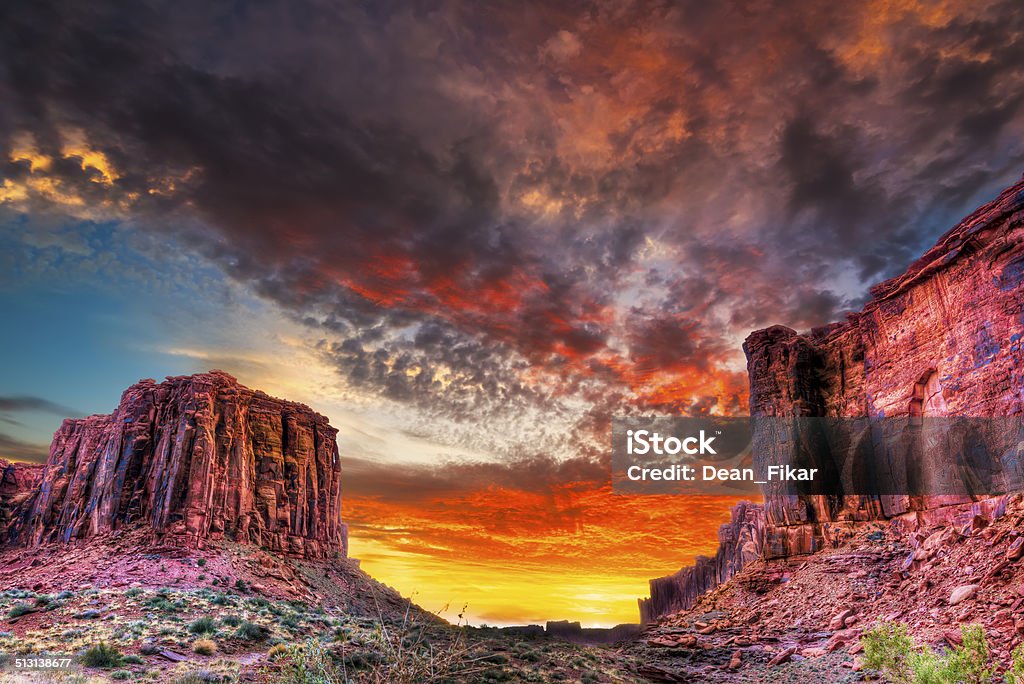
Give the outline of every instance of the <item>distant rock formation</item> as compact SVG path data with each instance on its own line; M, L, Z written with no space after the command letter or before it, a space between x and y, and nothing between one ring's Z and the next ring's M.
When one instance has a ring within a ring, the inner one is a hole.
M693 566L683 568L675 574L650 580L650 598L638 600L642 624L649 623L658 617L692 607L698 597L732 577L748 563L761 556L765 529L764 511L763 506L744 501L731 508L731 521L720 527L718 535L719 547L714 558L698 556Z
M560 621L548 621L542 633L550 637L581 644L613 644L634 639L638 636L641 630L641 626L637 624L620 624L610 628L584 628L579 621L558 620Z
M278 553L313 558L347 554L347 530L341 519L341 468L335 431L325 418L303 405L278 399L242 386L228 373L213 371L192 376L170 377L163 383L145 379L124 392L115 413L65 421L55 435L47 464L33 472L5 469L0 495L0 514L11 501L6 528L9 542L25 545L79 540L114 533L128 526L149 528L156 543L201 549L208 541L223 539L256 545Z
M1024 184L1022 180L960 222L904 273L871 288L872 298L860 313L802 335L781 325L753 332L743 344L748 363L751 416L865 417L928 416L1007 416L1024 414ZM848 529L860 522L906 516L919 525L968 521L976 515L993 518L1004 509L1004 498L880 495L794 496L768 486L756 546L767 559L810 553L841 540ZM699 558L696 565L671 576L651 581L651 598L640 603L643 622L691 606L697 596L727 579L739 564L720 561L734 559L735 547L728 532L715 559ZM754 432L754 459L776 460L781 446L769 435Z

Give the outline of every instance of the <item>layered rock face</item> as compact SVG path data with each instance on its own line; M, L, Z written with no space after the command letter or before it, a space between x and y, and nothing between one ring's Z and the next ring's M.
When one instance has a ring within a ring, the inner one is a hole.
M1023 180L963 220L901 275L871 288L872 298L861 312L849 315L847 320L801 334L780 325L751 333L744 345L748 363L751 416L858 418L953 416L1014 416L1024 414L1024 186ZM748 528L754 536L748 546L769 559L804 554L841 542L852 527L861 522L906 516L919 525L970 520L976 515L993 518L1004 509L1004 497L873 495L793 496L770 484L764 491L764 507L742 506L742 512L759 520ZM651 598L640 602L643 622L691 606L697 596L724 581L744 563L727 529L736 526L736 511L732 523L723 528L723 542L715 559L699 558L696 565L672 576L651 580ZM754 457L762 463L785 463L785 450L791 447L778 433L754 430Z
M872 298L862 311L845 320L801 335L781 325L752 333L744 344L750 384L751 416L872 417L1010 416L1024 413L1024 244L1024 185L1022 181L962 221L903 274L871 288ZM926 524L979 513L990 516L1002 502L978 497L885 495L789 496L770 489L765 492L767 527L766 556L777 557L810 552L826 544L837 523L890 518L910 513ZM780 443L755 431L754 453L779 460ZM930 474L928 464L919 464L926 475Z
M30 545L90 538L138 525L150 530L157 544L202 548L208 541L226 539L296 556L323 557L347 554L347 531L341 520L341 468L335 431L322 416L303 405L278 399L241 386L231 375L218 371L168 379L162 383L144 380L126 390L114 414L65 421L55 435L48 460L32 493L17 505L6 533L11 542Z
M731 508L731 521L719 527L719 548L713 559L700 555L696 560L695 565L681 569L677 574L650 580L650 598L639 600L641 622L645 624L660 616L691 608L699 596L731 578L748 563L760 557L765 536L764 507L748 502L742 502Z

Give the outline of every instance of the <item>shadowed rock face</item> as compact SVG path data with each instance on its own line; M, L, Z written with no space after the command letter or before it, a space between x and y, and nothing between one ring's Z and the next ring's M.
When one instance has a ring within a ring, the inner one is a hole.
M41 465L6 461L0 458L0 530L9 525L19 509L38 487L45 466Z
M761 556L765 527L763 507L749 502L742 502L731 508L731 521L719 527L719 549L713 558L699 556L693 566L684 568L674 575L650 580L650 598L639 600L641 622L645 624L661 616L692 607L699 596L731 578L747 564Z
M860 313L852 314L846 320L801 334L780 325L753 332L745 342L750 388L751 416L887 417L913 416L1008 416L1024 414L1024 185L1023 180L963 220L903 274L871 288L872 298ZM745 528L753 537L751 546L767 559L806 554L841 541L857 523L905 516L918 525L967 521L977 514L989 518L1002 514L1005 497L972 500L964 497L852 496L790 496L770 487L764 491L764 508L744 504L733 511L733 522L723 527L720 548L714 559L698 558L696 565L671 576L651 580L651 598L640 603L643 622L692 606L698 596L728 579L745 563L732 538L739 518L757 517L759 524ZM778 451L788 448L775 435L754 432L754 457L764 463L788 462Z
M160 384L146 379L126 390L115 413L65 421L55 435L48 460L35 491L17 506L7 536L15 543L30 545L56 541L65 542L111 533L130 525L146 525L159 544L201 548L207 540L228 539L295 556L322 557L347 554L347 533L341 519L341 468L335 433L325 417L300 404L280 400L241 386L228 373L216 372L171 378Z

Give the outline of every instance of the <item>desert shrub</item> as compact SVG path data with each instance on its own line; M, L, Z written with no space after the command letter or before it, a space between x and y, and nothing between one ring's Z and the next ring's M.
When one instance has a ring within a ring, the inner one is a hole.
M937 654L930 649L919 647L909 635L905 625L894 623L883 623L862 634L866 667L877 671L894 684L988 684L994 680L996 670L992 661L988 644L983 628L979 625L965 625L961 627L962 644L945 653Z
M8 618L17 618L34 611L34 607L28 603L20 602L13 605L8 611Z
M127 680L132 678L132 673L130 670L123 669L117 670L109 674L112 680Z
M236 615L227 615L221 618L221 624L232 627L236 627L240 625L242 621L240 617Z
M274 644L268 651L267 655L269 660L273 660L289 651L289 647L285 644Z
M138 655L132 654L122 656L122 664L144 664L145 660Z
M1013 650L1011 655L1012 661L1010 667L1004 674L1007 684L1024 684L1024 644L1020 644Z
M85 619L90 620L99 618L103 613L99 610L93 609L89 609L76 614L73 617L77 619Z
M203 616L188 624L188 631L193 634L214 633L216 629L216 623L214 619L208 616Z
M270 630L262 625L248 621L244 621L239 625L234 634L235 638L251 641L261 641L269 636Z
M248 591L248 587L247 583L243 580L239 578L235 583L235 589L243 593Z
M217 652L217 643L210 639L199 639L192 644L192 651L200 655L209 656Z
M207 563L207 559L205 558L198 558L197 563L198 567L205 567Z
M335 664L329 651L314 639L304 644L284 646L283 650L277 655L276 661L278 667L274 681L283 684L341 684L347 680L344 674Z
M79 659L82 664L88 667L105 668L111 668L118 667L122 662L122 656L119 650L114 646L101 642L90 647L83 652Z
M133 587L128 589L123 593L127 597L136 597L142 594L143 590L138 587Z
M215 684L223 681L223 677L217 673L206 670L195 670L178 676L171 680L169 684Z
M233 601L230 596L222 593L218 593L211 599L211 603L220 606L233 605Z

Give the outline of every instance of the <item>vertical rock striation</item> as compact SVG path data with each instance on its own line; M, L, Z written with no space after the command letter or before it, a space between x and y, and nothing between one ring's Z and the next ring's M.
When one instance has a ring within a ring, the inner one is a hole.
M863 417L937 416L1009 416L1024 412L1024 180L963 220L901 275L871 288L872 298L860 313L802 335L780 325L752 333L744 343L750 384L751 416ZM947 496L866 495L790 496L769 489L765 492L767 557L779 557L811 552L829 541L826 536L837 524L882 519L910 514L923 524L976 514L990 515L999 509L1001 501ZM754 431L754 454L782 463L779 439ZM925 463L919 467L926 476L941 476Z
M698 556L693 566L687 567L672 575L650 580L650 598L639 600L641 622L646 624L660 616L692 607L699 596L731 578L748 563L761 556L764 533L764 511L762 506L744 501L731 508L731 522L722 525L718 532L719 547L714 558Z
M278 399L244 387L227 373L215 371L191 376L168 378L164 383L144 380L126 390L115 413L65 421L56 434L37 490L20 503L7 530L10 541L27 545L89 538L140 525L150 530L156 543L200 548L209 540L228 539L295 556L323 557L347 553L347 532L341 520L341 468L335 431L325 418L303 405Z
M861 312L803 335L780 325L753 332L743 345L748 364L751 416L801 416L838 418L920 416L1011 416L1024 414L1024 181L1020 181L958 224L901 275L870 288L872 297ZM1000 514L1003 498L881 495L792 496L768 485L755 541L750 545L768 559L810 553L842 539L844 528L861 522L905 516L922 525ZM692 605L696 596L724 581L739 563L723 566L720 560L734 558L735 547L727 537L714 559L700 558L696 565L671 576L651 581L651 598L640 602L644 622ZM754 430L754 458L781 464L780 451L787 448L785 436ZM920 464L921 472L929 473L928 464Z

